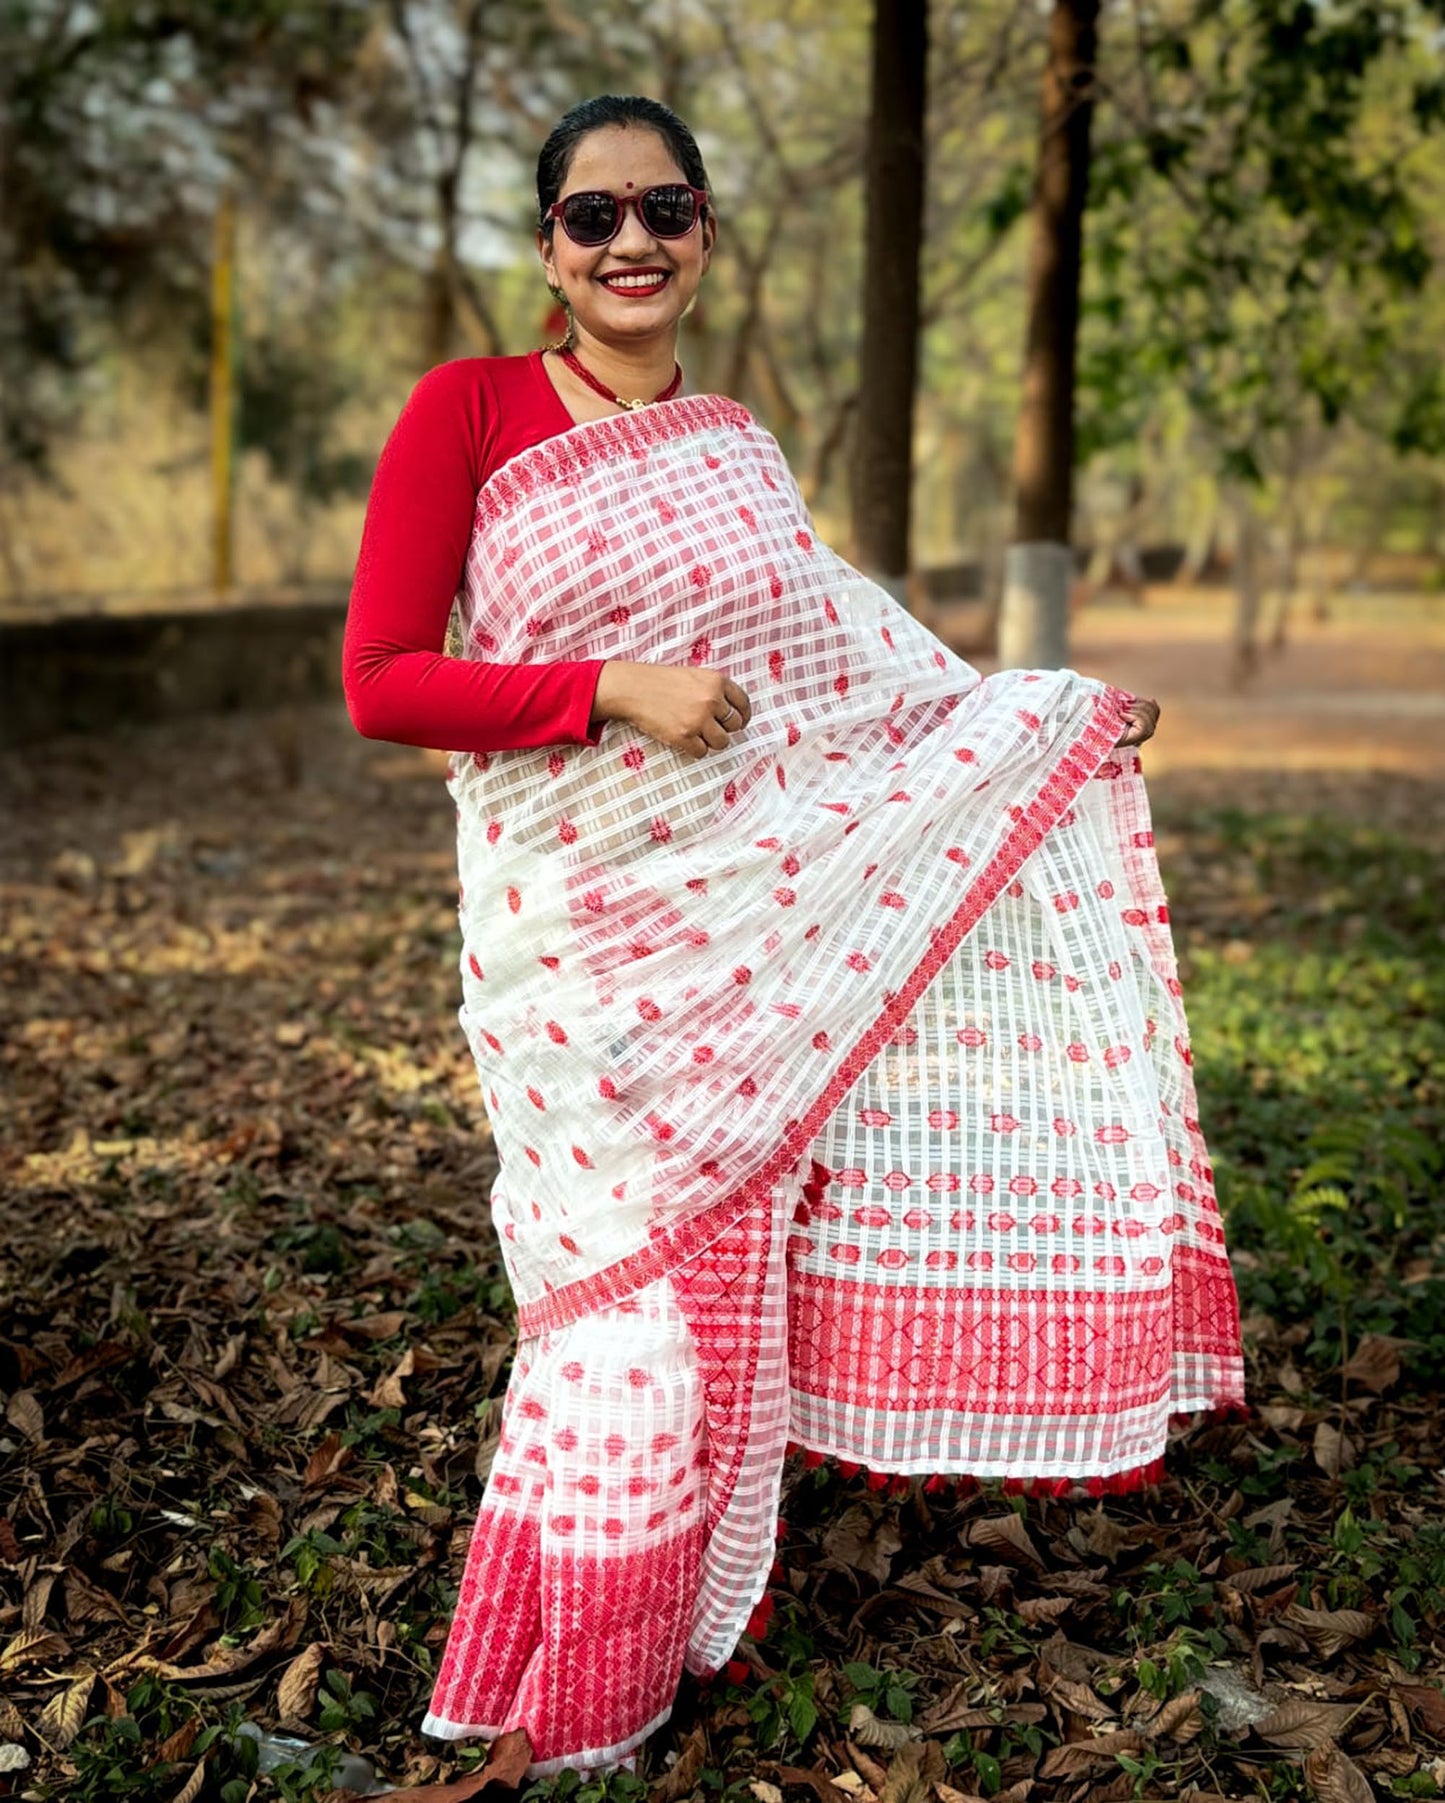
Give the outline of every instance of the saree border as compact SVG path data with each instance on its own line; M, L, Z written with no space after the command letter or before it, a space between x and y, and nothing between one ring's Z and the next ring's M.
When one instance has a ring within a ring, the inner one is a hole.
M670 1229L655 1229L652 1241L601 1272L560 1287L517 1309L520 1338L560 1328L617 1302L695 1256L760 1201L780 1178L796 1168L818 1131L912 1009L913 1004L1071 804L1087 780L1100 773L1124 723L1125 712L1136 696L1110 683L1095 696L1090 716L966 893L956 911L933 936L929 950L847 1054L812 1105L798 1119L787 1124L781 1143L743 1187ZM1138 769L1138 752L1127 748L1111 774L1122 776Z
M491 526L540 488L568 480L623 455L637 455L640 448L666 442L706 428L728 425L740 431L762 430L744 406L722 395L684 396L624 414L582 422L521 451L492 474L477 493L473 527Z

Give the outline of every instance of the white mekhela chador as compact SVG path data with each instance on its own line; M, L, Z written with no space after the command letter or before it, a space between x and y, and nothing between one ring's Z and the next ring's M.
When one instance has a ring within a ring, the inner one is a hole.
M501 1163L492 1208L519 1309L521 1347L425 1730L451 1739L525 1727L540 1771L618 1762L666 1716L682 1667L705 1673L727 1659L768 1582L784 1453L790 1443L885 1473L946 1473L1122 1488L1158 1473L1171 1417L1243 1400L1238 1311L1194 1095L1184 1011L1137 753L1113 750L1130 696L1070 671L1012 671L985 679L819 541L777 444L739 405L699 396L580 426L514 457L480 492L463 604L466 654L491 660L616 659L719 667L749 692L755 717L727 750L693 761L616 724L593 746L454 757L464 937L462 1023L476 1057Z

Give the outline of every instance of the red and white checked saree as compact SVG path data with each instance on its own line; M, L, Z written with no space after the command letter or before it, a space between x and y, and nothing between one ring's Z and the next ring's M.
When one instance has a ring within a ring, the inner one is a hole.
M507 463L480 493L462 610L467 654L499 660L610 658L718 666L746 687L755 717L729 749L692 762L625 728L609 727L598 746L454 757L464 935L462 1023L477 1060L501 1162L492 1207L519 1308L521 1348L425 1731L452 1738L526 1728L541 1771L618 1762L666 1716L682 1666L706 1673L728 1657L767 1583L787 1444L891 1473L953 1473L1121 1487L1157 1471L1171 1416L1242 1399L1237 1306L1196 1109L1184 1012L1137 755L1112 751L1129 696L1069 671L980 675L818 541L777 444L737 404L701 396L578 427Z

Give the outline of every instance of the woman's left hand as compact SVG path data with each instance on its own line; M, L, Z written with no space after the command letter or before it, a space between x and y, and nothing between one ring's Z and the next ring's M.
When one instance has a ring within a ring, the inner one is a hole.
M1154 735L1160 714L1159 704L1152 699L1136 698L1127 709L1125 730L1114 748L1120 748L1139 745Z

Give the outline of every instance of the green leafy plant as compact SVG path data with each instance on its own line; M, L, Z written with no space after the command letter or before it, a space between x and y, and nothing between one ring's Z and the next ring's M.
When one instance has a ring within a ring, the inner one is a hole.
M215 1607L228 1632L239 1633L261 1625L265 1618L264 1596L259 1581L249 1565L239 1563L220 1547L213 1547L208 1557L207 1566L209 1574L216 1582Z
M863 1702L875 1715L907 1724L913 1720L915 1694L919 1680L916 1673L891 1669L879 1669L862 1662L849 1662L842 1667L841 1673L850 1693L840 1708L840 1719L845 1719L854 1702Z
M326 1673L318 1722L323 1732L356 1732L376 1716L376 1704L366 1691L353 1691L350 1676L333 1667Z

